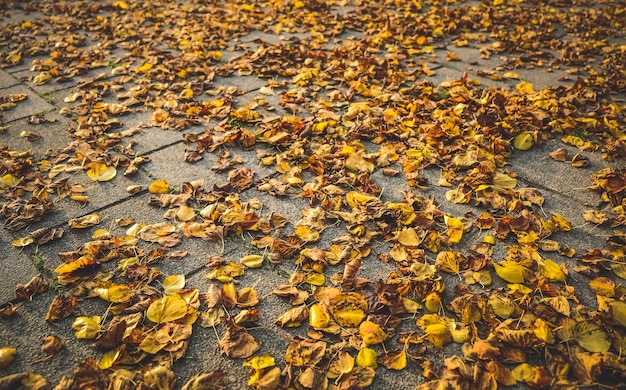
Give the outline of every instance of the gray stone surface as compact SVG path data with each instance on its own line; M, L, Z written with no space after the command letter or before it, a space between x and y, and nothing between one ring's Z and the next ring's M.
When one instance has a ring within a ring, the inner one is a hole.
M9 146L12 150L23 151L30 150L37 160L42 160L46 157L48 150L60 150L66 148L71 141L68 129L73 122L55 112L49 112L41 116L45 119L44 123L35 125L31 123L30 118L25 118L14 121L7 125L7 129L0 135L0 143ZM28 135L36 135L38 139L29 142Z
M0 118L4 123L10 122L18 119L27 118L32 115L42 113L49 112L55 108L49 103L26 86L21 84L0 90L1 96L6 97L12 94L23 94L27 96L26 100L18 102L16 107L3 112L4 115Z
M19 84L19 80L18 80L13 76L7 72L3 69L0 69L0 90L6 88Z
M44 321L51 300L64 289L56 285L53 270L63 263L58 253L76 250L93 240L95 230L105 229L118 239L124 237L129 226L117 226L121 218L147 224L168 223L180 232L183 224L171 215L174 209L150 205L149 185L160 178L170 183L169 194L178 194L184 183L203 179L202 191L227 183L230 169L247 168L254 172L254 184L237 195L240 202L263 204L255 213L266 220L275 212L287 218L287 226L272 229L267 235L273 237L291 234L306 210L316 207L299 195L303 187L288 186L284 195L276 196L257 188L271 179L282 180L274 164L264 166L258 158L264 150L284 152L289 145L272 146L259 142L250 150L244 150L235 143L226 143L193 164L184 161L185 150L195 149L197 144L184 139L214 129L222 119L199 118L199 123L180 131L162 129L153 119L153 108L135 108L130 114L118 116L104 110L103 118L119 121L120 127L88 139L95 145L122 134L121 143L107 151L109 161L134 154L151 159L134 175L126 178L119 166L115 180L100 183L90 180L84 171L68 174L70 184L83 185L89 203L53 197L54 208L44 219L16 232L0 230L0 306L14 302L15 286L42 272L53 283L47 292L19 304L15 317L0 320L0 345L18 348L18 358L0 376L31 370L46 377L52 387L88 357L98 360L104 354L89 341L77 340L70 326L77 315L105 315L108 303L81 296L77 313L56 322ZM136 80L123 84L124 76L115 75L118 64L129 60L130 75L151 54L175 59L182 54L173 41L155 43L143 52L144 42L121 39L117 48L106 49L107 67L99 66L66 82L34 85L31 79L40 72L30 69L34 60L46 60L49 56L25 57L19 65L0 70L0 97L21 93L29 97L1 117L0 146L16 151L31 150L35 163L47 158L47 150L61 150L74 140L70 131L92 103L119 104L118 95L155 80ZM573 259L554 252L540 251L541 256L565 265L569 271L567 286L573 286L581 303L592 310L597 310L597 298L589 288L589 276L573 271L582 253L595 248L606 248L606 237L614 233L609 228L584 222L583 212L589 208L611 213L598 194L587 188L593 183L590 176L605 167L625 168L624 160L608 162L598 152L581 151L556 139L523 151L513 150L506 166L519 179L516 188L536 187L546 199L542 208L534 208L546 220L553 211L571 220L572 230L551 235L564 247L576 249ZM465 74L485 88L510 90L523 80L532 83L535 89L570 85L577 76L565 66L548 73L547 67L504 69L503 64L520 53L481 58L482 41L462 47L455 46L453 37L429 39L425 45L435 47L413 56L413 66L426 65L434 74L421 73L416 81L427 80L435 86L459 80ZM271 293L275 287L288 282L289 275L303 270L290 258L277 265L266 260L261 268L248 270L236 279L236 288L254 287L261 299L257 307L261 314L259 322L245 326L262 347L256 355L271 354L282 369L286 365L285 351L294 337L307 337L308 325L283 329L273 322L293 306L285 299ZM249 254L267 255L267 250L257 248L250 242L266 233L232 231L220 241L186 237L170 250L186 253L180 258L166 258L154 264L164 275L185 275L187 288L197 288L202 294L218 282L206 279L210 257L219 256L232 263ZM219 75L193 98L201 103L229 93L234 108L263 99L275 110L256 109L265 120L274 116L310 116L319 102L331 100L333 91L349 92L349 82L334 80L328 88L315 91L309 105L280 106L281 99L291 86L290 78L276 77L276 81L287 86L275 88L273 96L263 93L269 79L235 72L231 76ZM240 359L231 359L221 355L217 345L226 327L202 328L198 321L194 325L187 356L173 364L179 387L195 374L221 369L227 374L227 389L246 389L249 372ZM389 165L400 172L395 176L387 176L377 167L370 178L382 191L381 202L402 202L407 191L422 199L434 199L440 210L448 215L472 220L490 208L447 202L446 192L456 187L439 186L441 167L434 165L420 171L428 181L421 187L408 187L401 160ZM448 345L442 352L425 343L425 352L410 347L407 368L398 372L379 366L371 389L406 389L424 382L422 360L430 359L439 367L447 356L463 355L460 345ZM250 25L250 33L228 41L221 60L208 62L216 70L248 59L258 47L270 45L291 45L310 38L310 33L262 32ZM392 236L374 239L370 254L364 257L358 275L376 283L399 271L393 259L381 263L393 244ZM42 227L64 228L63 238L40 246L19 248L10 244ZM318 240L298 248L328 249L335 239L349 232L346 222L328 221ZM309 49L327 53L343 45L368 39L368 34L347 29L324 44ZM0 29L26 21L41 22L42 13L0 9ZM465 253L491 233L471 227L464 232L462 242L442 249ZM571 157L578 153L589 159L590 165L582 169L550 158L549 153L563 146ZM52 333L60 337L65 345L58 355L42 361L41 340ZM102 219L98 225L84 229L70 229L67 221L96 212ZM461 276L440 272L446 288L443 297L448 302L456 297L455 287L462 284ZM88 38L81 50L90 54L98 50L103 32L81 31ZM493 261L503 260L515 239L511 237L494 245ZM508 288L489 266L495 282L492 286L472 285L471 290L479 293ZM243 162L217 173L214 168L221 158L241 157ZM362 5L333 6L332 12L347 17L360 10ZM403 316L397 331L416 331L414 315ZM377 152L381 146L352 137L348 132L345 143L362 142L368 154ZM93 101L64 102L67 96L88 91L94 94ZM344 271L343 264L325 267L326 286L332 285L331 277ZM171 82L161 91L151 90L145 95L151 104L171 91ZM264 125L233 120L230 124L258 132ZM41 113L52 122L37 125L29 124L30 116ZM403 349L395 334L384 343L387 350ZM98 265L100 271L115 271L118 259ZM145 251L161 247L154 243L139 240L138 247ZM396 48L380 45L380 57L393 52ZM557 36L572 42L562 26L557 28ZM425 251L425 262L434 263L437 254ZM205 205L193 200L187 204L197 212ZM133 196L126 191L129 186L140 186L140 191ZM115 92L95 97L105 86ZM464 1L460 5L485 6L477 1ZM29 141L28 133L37 133L42 139ZM446 58L448 51L458 56L458 62ZM314 178L306 169L302 177L311 182ZM365 97L356 93L351 101L364 101ZM118 273L113 282L129 282ZM151 284L161 290L162 277ZM346 179L344 189L357 189ZM340 339L326 334L325 340L336 342ZM235 316L240 309L234 308L227 313ZM610 40L623 43L623 35ZM289 164L306 163L296 158ZM453 316L448 307L441 312ZM459 6L450 0L446 7ZM611 91L622 98L623 91ZM311 290L307 282L299 287ZM0 55L5 50L0 40ZM423 12L437 5L427 5Z

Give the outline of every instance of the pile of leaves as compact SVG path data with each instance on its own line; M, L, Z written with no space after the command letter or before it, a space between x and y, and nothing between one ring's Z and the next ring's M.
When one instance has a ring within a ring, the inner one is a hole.
M176 388L175 362L183 358L197 326L216 329L219 353L250 368L248 385L258 389L358 389L372 386L380 370L418 369L423 379L417 388L493 388L523 384L533 387L623 386L626 369L626 293L619 279L626 279L626 236L620 229L626 220L626 170L606 168L588 175L604 207L585 211L584 220L608 231L605 247L580 253L558 241L576 227L563 215L543 209L544 197L538 189L522 186L508 164L511 157L556 138L581 152L571 157L563 147L547 157L583 169L590 163L586 153L599 150L606 161L622 161L626 155L624 108L617 96L624 93L624 46L613 41L624 38L624 9L617 0L592 6L585 1L485 1L478 4L449 1L277 1L245 2L130 2L0 2L6 9L40 13L44 17L2 26L0 65L9 69L31 58L32 84L75 82L60 112L74 120L71 145L35 162L32 154L3 147L0 180L1 215L7 229L21 230L44 219L57 198L88 203L85 187L69 183L70 175L82 171L94 182L115 180L118 171L131 178L150 158L133 151L135 133L149 127L183 132L184 160L191 165L210 153L220 153L213 171L226 173L225 181L206 189L203 182L182 183L176 191L165 180L155 180L147 190L135 185L128 192L145 196L166 221L153 224L120 218L115 229L101 229L97 212L69 221L70 229L93 229L92 239L74 251L60 253L52 281L40 275L16 289L16 299L0 312L6 322L20 310L18 304L46 291L50 282L60 285L45 320L70 319L76 338L92 340L97 351L55 388ZM568 70L560 86L538 89L523 80L508 90L485 87L468 75L435 86L424 77L434 75L432 63L444 49L446 62L458 59L453 48L473 45L485 57L507 55L501 68L477 73L495 80L519 80L516 69ZM257 290L239 283L241 276L272 264L293 263L298 268L271 292L293 306L271 322L293 334L283 357L269 355L255 337L254 328L262 318ZM188 287L184 275L167 275L158 268L169 260L184 258L188 253L172 249L185 240L201 239L219 242L244 234L258 251L234 261L209 252L207 285ZM274 209L265 214L259 199L242 200L238 194L254 189L278 197L299 196L308 203L299 221L289 221ZM44 227L12 242L17 248L41 245L63 236L63 229ZM217 370L188 379L183 389L224 388L229 374ZM0 378L0 387L45 388L47 381L35 373L21 373ZM237 87L218 86L226 79L253 75L266 84L243 99ZM258 162L275 173L259 179L232 150L255 150ZM402 178L409 189L390 201L377 182L379 176ZM386 262L396 270L372 280L359 276L363 263ZM585 277L596 301L585 301L569 282L572 271ZM431 185L433 169L440 172L436 185L447 189L441 200L420 196L420 190ZM244 42L250 33L291 36L280 43ZM78 308L87 300L104 302L103 315L84 316ZM123 116L148 112L149 121L138 128L124 128ZM453 215L443 203L472 206L477 212ZM53 357L62 343L53 337L43 343L42 350ZM0 349L0 365L10 365L16 350ZM0 110L9 109L23 98L0 98ZM345 234L327 237L336 226L345 227ZM561 30L573 39L560 39Z

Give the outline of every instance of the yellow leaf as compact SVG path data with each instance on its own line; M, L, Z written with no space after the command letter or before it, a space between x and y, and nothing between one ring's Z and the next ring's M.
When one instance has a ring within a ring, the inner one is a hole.
M527 363L522 363L513 369L511 373L513 377L516 381L522 382L526 382L526 383L530 382L534 379L536 372L537 368Z
M626 327L626 303L621 301L614 301L610 303L611 313L614 319L623 326Z
M598 277L589 281L589 286L592 292L599 295L606 297L614 297L616 292L615 289L615 282L605 277Z
M515 302L508 297L504 295L492 294L489 298L488 303L492 308L495 314L504 319L508 318L514 313L517 308Z
M82 217L70 219L67 224L72 228L77 229L88 228L100 223L100 216L96 213L92 213Z
M402 370L406 367L407 361L407 356L404 350L394 354L391 353L384 355L387 359L381 363L386 363L385 365L388 369L397 370Z
M374 164L366 160L359 154L354 153L349 155L345 162L346 168L352 171L363 172L373 172L374 168Z
M510 284L506 284L509 289L509 293L519 292L526 295L531 294L534 290L520 283L512 283Z
M316 329L322 329L328 327L330 323L330 315L327 309L323 306L319 304L313 304L310 309L309 314L309 325Z
M448 329L452 337L452 341L459 344L463 344L469 339L470 335L470 328L466 326L460 326L454 321L450 321L448 324Z
M436 268L448 273L457 274L460 272L460 264L459 264L461 256L459 253L450 251L442 251L438 253L435 262L435 266Z
M50 72L45 71L38 74L38 75L33 78L33 84L38 85L42 85L48 83L52 78L52 76Z
M98 362L98 366L101 370L105 370L112 367L115 362L120 356L120 351L119 349L115 349L104 353Z
M603 223L608 220L608 218L605 213L602 213L597 210L593 209L588 209L583 212L583 217L585 221L593 223L599 225Z
M172 295L178 292L183 289L186 281L185 279L185 275L181 274L182 275L171 275L165 278L163 282L164 294L167 295Z
M516 90L519 92L527 94L530 94L534 92L533 85L533 84L526 82L521 82L515 86Z
M176 212L176 218L180 221L184 222L193 221L196 217L196 213L194 209L190 207L185 205L181 205Z
M452 336L448 327L447 324L434 323L424 327L424 331L428 340L437 348L441 350L445 344L449 344L452 340Z
M270 390L277 389L279 386L281 378L281 372L282 370L278 367L273 367L272 369L259 371L259 377L255 385L257 390Z
M449 241L453 243L457 243L461 240L463 233L463 227L464 229L463 223L460 219L446 216L444 216L444 220L448 229L447 233L449 238Z
M370 348L366 347L361 349L358 353L356 358L356 362L357 366L362 367L367 367L376 368L377 364L376 359L378 355L376 351Z
M418 312L422 307L419 303L411 299L404 297L403 298L403 304L407 312L410 313L414 314Z
M546 322L539 318L535 320L533 328L533 333L540 339L549 344L553 344L555 341L555 339L551 329Z
M442 309L442 305L440 297L438 293L433 291L434 292L430 292L425 298L424 301L424 305L428 311L436 313L437 312L438 312Z
M75 271L87 268L92 266L97 263L91 258L86 256L81 257L68 263L64 263L55 269L54 272L60 275L65 274L69 274Z
M560 295L555 297L547 297L540 300L541 303L546 303L557 312L569 318L571 311L570 304L566 297Z
M89 317L81 316L76 318L72 324L72 328L75 332L75 336L79 339L94 339L98 335L101 330L100 322L101 318L98 316Z
M261 94L269 96L274 95L274 92L272 87L270 86L264 86L260 88L258 92Z
M491 245L496 245L496 239L492 236L485 236L485 238L483 238L483 242L484 242Z
M322 273L311 273L306 276L306 282L310 284L316 286L322 286L325 282L325 275Z
M16 239L12 241L12 246L17 247L25 247L32 244L34 241L34 239L32 237L28 236L27 237L19 238Z
M517 184L517 179L511 177L506 174L502 173L496 173L494 176L493 181L493 185L498 188L505 189L510 189L514 188Z
M494 263L494 268L497 274L504 280L510 283L525 283L525 276L526 268L517 262L505 260L498 263Z
M433 265L421 262L415 262L411 263L410 270L415 275L411 276L417 280L424 280L432 278L436 273L436 267Z
M125 285L114 285L107 288L95 288L94 291L100 298L108 302L116 303L120 303L128 301L132 297L132 293L130 287Z
M245 271L244 267L241 265L233 262L229 262L231 263L215 268L205 276L209 279L216 279L224 283L230 282L233 277L244 275Z
M250 268L258 268L262 266L263 265L264 257L260 255L248 255L241 258L240 259L240 263Z
M516 149L524 151L530 149L534 144L534 139L533 134L528 132L524 132L517 135L513 140L513 145Z
M364 193L357 191L351 191L346 194L346 200L349 206L354 209L359 205L364 205L370 202L378 200L378 198L372 195Z
M539 269L542 275L547 279L552 282L565 282L567 275L563 270L559 264L554 261L549 259L546 259L539 262Z
M21 181L11 174L7 173L0 178L0 190L9 188L13 188L17 186L20 182Z
M562 231L566 231L566 232L571 230L571 223L568 219L561 215L557 213L553 212L551 212L551 221L553 221L558 229L558 230Z
M490 286L493 282L493 280L490 271L487 269L483 269L476 272L469 270L463 274L464 279L466 283L470 284L474 284L478 283L484 286Z
M359 327L359 333L362 339L366 344L370 345L374 344L378 344L384 341L387 337L387 335L379 325L371 321L367 320L362 322Z
M168 296L156 300L151 303L146 312L146 315L149 320L156 323L163 323L177 320L185 316L187 312L187 303L180 295L177 294Z
M606 333L596 324L590 321L583 321L576 324L574 328L574 338L582 348L590 352L607 352L611 345L611 343Z
M138 73L142 73L147 71L151 69L153 66L153 64L148 62L145 62L145 63L138 67L137 70Z
M396 239L400 244L407 246L413 246L417 247L422 241L418 235L414 228L404 228L397 234Z
M275 366L275 360L270 354L265 354L260 356L254 356L247 359L241 364L244 366L251 367L252 369L259 370L261 369Z
M358 326L365 316L365 312L361 309L355 308L347 308L345 309L336 310L333 312L333 316L337 323L342 326Z
M320 238L320 234L316 231L313 230L307 226L303 225L300 225L294 230L294 234L301 239L306 242L315 242L319 240Z
M355 364L355 359L348 352L342 351L337 354L337 358L332 361L328 370L326 374L328 378L334 379L335 378L340 378L342 375L350 373L353 369Z
M115 1L112 6L115 7L117 7L121 9L126 9L128 8L128 4L126 2L122 1Z
M92 235L92 239L95 240L107 240L112 238L111 234L108 230L104 229L96 229Z
M446 199L450 202L456 204L463 204L468 203L471 199L471 192L464 192L458 189L454 189L447 191L445 194Z
M2 347L4 348L0 348L0 369L2 369L6 368L11 365L14 360L17 353L17 349L16 348L8 347Z
M164 180L156 180L151 183L148 189L150 193L157 194L166 193L169 189L169 184Z
M87 176L94 181L109 181L115 178L117 172L115 167L109 167L102 163L93 162L88 164L89 168L87 172Z

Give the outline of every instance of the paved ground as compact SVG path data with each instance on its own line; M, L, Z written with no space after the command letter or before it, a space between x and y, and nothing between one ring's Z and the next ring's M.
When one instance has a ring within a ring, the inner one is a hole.
M588 347L578 334L516 345L532 367L529 383L540 388L541 366L554 370L556 356L567 356L559 346L573 343L571 366L590 374L589 379L568 369L561 382L591 385L607 374L607 386L619 380L625 323L619 321L615 302L624 301L623 270L610 264L623 262L624 183L624 44L624 4L608 0L596 5L553 1L424 2L383 3L294 1L247 4L239 2L165 2L159 6L141 2L0 2L0 144L2 155L0 191L5 229L0 230L0 300L5 318L0 320L0 346L18 350L14 363L0 370L0 377L28 371L43 376L52 388L65 377L85 386L85 376L101 375L100 389L122 368L149 372L157 362L173 367L179 387L195 375L222 370L231 389L247 388L251 369L217 345L227 337L225 324L205 327L213 292L223 284L206 276L219 265L259 255L264 264L235 277L237 291L252 287L257 293L259 318L243 326L261 346L253 355L271 354L283 373L282 382L305 388L323 388L305 375L323 377L340 351L355 357L364 344L353 327L345 325L340 338L324 326L321 333L307 326L279 327L275 320L295 306L272 291L290 283L309 294L319 285L342 285L345 300L363 293L370 304L367 314L390 335L384 346L372 346L379 354L408 352L408 362L402 371L380 359L371 388L412 388L433 379L445 361L450 375L453 356L474 356L467 367L491 367L489 361L505 361L509 370L520 366L502 357L468 355L467 348L488 337L495 315L484 308L493 296L506 296L537 311L508 313L519 323L510 327L540 329L544 319L556 333L574 323L600 323L599 338L610 338L610 347ZM192 324L192 335L171 343L154 357L137 349L141 340L156 329L147 317L134 335L118 335L111 346L76 339L72 326L77 318L101 316L104 331L115 314L144 313L149 303L161 298L167 275L184 275L187 294L201 292L198 322L192 314L172 322ZM377 313L372 306L378 281L387 288L409 287L403 297L430 307L430 289L441 294L440 315L474 332L466 343L449 343L439 351L431 341L397 341L400 334L429 335L414 322L429 311L396 314L390 306ZM296 364L287 351L308 337L329 341L324 362ZM27 299L16 298L16 286L40 274L50 283L46 291ZM96 297L118 285L130 285L130 292L112 303ZM246 307L245 296L234 306L225 292L217 305L234 316ZM518 293L503 264L519 271L530 292ZM42 341L54 334L64 346L49 358L42 350ZM61 319L45 320L56 297L65 297ZM567 297L567 312L547 308L544 297ZM73 229L69 221L92 219L96 213L99 224ZM554 260L568 275L545 271L544 259ZM441 252L465 258L456 266L443 264ZM160 180L169 185L164 196L148 186ZM350 370L328 383L346 387ZM594 352L603 354L602 364L583 361ZM473 309L482 311L477 321L462 317ZM467 283L488 274L494 283ZM88 368L87 358L98 360L103 368ZM309 309L322 298L311 296L305 301ZM559 160L550 154L561 148L567 155ZM357 282L349 272L360 260ZM507 350L512 346L501 338L496 345ZM72 272L57 272L65 260ZM108 368L103 353L115 362ZM559 225L560 215L572 224ZM66 308L75 297L76 308Z

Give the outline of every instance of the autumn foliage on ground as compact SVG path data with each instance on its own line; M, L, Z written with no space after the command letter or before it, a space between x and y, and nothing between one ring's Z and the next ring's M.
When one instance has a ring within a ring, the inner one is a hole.
M215 332L218 352L249 367L248 386L258 389L358 389L370 387L382 369L401 372L412 367L422 374L418 389L490 389L521 384L534 388L623 387L626 339L626 237L620 229L626 221L626 169L583 170L604 207L585 211L586 222L609 229L605 247L581 253L558 242L574 228L565 216L544 208L542 190L523 186L507 164L512 157L554 138L581 151L572 157L563 147L545 157L583 169L589 163L585 153L596 150L609 162L626 158L624 107L615 97L624 93L626 49L610 39L624 34L626 12L620 1L593 2L500 0L467 3L451 1L190 1L186 6L172 2L130 1L22 3L0 0L0 6L40 12L43 17L23 22L6 22L0 34L0 67L30 64L33 85L81 80L68 91L61 113L73 119L70 144L37 161L29 151L0 147L0 213L4 228L22 234L12 245L29 250L63 238L64 229L91 229L91 240L72 251L59 253L56 268L16 287L16 299L1 306L1 321L8 321L52 285L56 291L45 320L54 322L70 317L76 341L51 336L42 341L42 352L52 360L66 342L83 342L94 354L55 385L36 373L17 373L0 378L0 388L54 389L219 389L227 387L229 374L216 369L178 383L174 372L195 332ZM211 152L220 155L213 171L223 173L223 183L153 181L150 187L130 186L129 195L143 196L164 221L152 224L120 216L103 226L99 213L86 214L63 227L42 227L58 201L89 203L89 190L72 179L83 174L94 182L115 181L117 174L132 177L151 159L133 151L133 138L142 128L125 128L124 116L148 112L149 120L141 126L160 128L185 142L184 162L194 164ZM570 69L571 79L557 87L540 89L521 80L511 89L488 88L468 76L434 85L426 79L447 38L446 61L455 61L454 48L477 44L483 57L507 55L500 72L482 71L493 80L518 79L517 69ZM298 266L273 292L293 306L272 323L293 334L279 364L255 337L255 326L264 314L256 307L264 297L238 280L242 275L283 262ZM175 247L185 240L208 240L224 244L240 235L258 250L235 260L207 252L206 284L189 286L184 274L165 275L159 268L164 262L184 260L188 253ZM251 187L277 197L300 196L308 205L299 221L290 221L277 210L263 213L261 201L239 197ZM242 103L238 88L218 87L215 81L252 75L265 81L253 98ZM402 177L411 189L392 202L372 176ZM364 262L392 263L396 270L373 281L358 275ZM293 37L276 44L244 44L243 39L253 31ZM578 290L568 283L571 273L580 274L596 301L591 306L581 303ZM262 178L235 153L256 150L257 163L275 172ZM25 95L1 95L0 113L29 102ZM86 300L106 301L105 312L87 315L79 309ZM473 206L480 212L455 215L443 211L442 203ZM8 367L19 350L0 344L0 367ZM439 200L420 195L420 189L431 186L448 188ZM322 239L329 226L345 226L343 235ZM424 173L431 168L441 172L435 183ZM574 40L557 39L557 24ZM33 116L31 122L45 125L45 117ZM177 133L201 125L203 130ZM336 40L355 33L359 38Z

